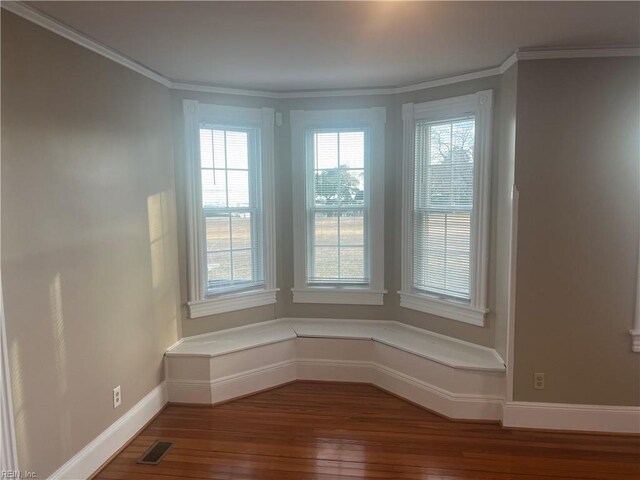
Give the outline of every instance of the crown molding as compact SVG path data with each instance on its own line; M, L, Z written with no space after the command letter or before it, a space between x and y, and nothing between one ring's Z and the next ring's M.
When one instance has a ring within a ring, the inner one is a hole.
M510 67L517 63L518 59L518 52L517 50L511 54L498 68L499 68L499 73L502 74L507 71Z
M282 93L266 91L237 88L225 87L195 83L183 82L174 82L167 79L169 82L169 88L176 90L182 90L196 92L213 93L217 94L250 96L266 98L283 98Z
M286 91L272 91L236 88L177 81L172 80L117 51L97 41L61 22L20 1L1 1L0 6L4 9L132 70L171 89L197 92L258 97L276 99L315 98L374 95L393 95L428 89L502 74L518 61L529 60L583 58L640 56L640 47L551 49L527 50L517 50L499 65L476 71L421 82L403 86L371 88L337 89Z
M560 49L519 50L515 52L517 60L531 60L554 59L587 58L610 57L623 57L640 56L640 47L635 46L621 46L623 47L582 48Z

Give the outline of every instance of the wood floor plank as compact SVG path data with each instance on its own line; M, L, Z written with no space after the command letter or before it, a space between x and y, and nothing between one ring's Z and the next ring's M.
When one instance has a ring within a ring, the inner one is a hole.
M516 430L506 430L495 424L450 421L367 385L300 382L210 408L198 406L170 405L129 445L94 477L103 480L169 480L173 479L242 480L351 480L355 479L396 480L432 479L447 480L640 480L640 438L621 435L596 435ZM155 440L174 441L175 445L159 465L137 465L136 461Z

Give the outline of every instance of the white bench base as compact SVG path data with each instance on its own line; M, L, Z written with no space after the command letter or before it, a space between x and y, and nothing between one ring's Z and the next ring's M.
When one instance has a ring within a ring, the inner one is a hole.
M505 384L504 365L492 349L471 344L392 322L386 322L284 319L185 339L166 353L166 365L168 400L175 403L215 404L297 380L342 381L372 384L449 418L501 421Z

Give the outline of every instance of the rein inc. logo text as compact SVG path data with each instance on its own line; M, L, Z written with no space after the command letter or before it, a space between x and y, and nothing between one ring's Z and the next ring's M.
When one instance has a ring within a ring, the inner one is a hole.
M0 478L5 479L35 479L39 478L38 474L34 471L8 470L0 470Z

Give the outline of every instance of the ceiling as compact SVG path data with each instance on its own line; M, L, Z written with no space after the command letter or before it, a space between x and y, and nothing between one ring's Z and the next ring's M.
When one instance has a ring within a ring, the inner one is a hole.
M230 87L277 91L377 87L395 87L496 66L518 48L614 46L636 46L640 44L640 2L187 2L27 2L33 7L173 80Z

